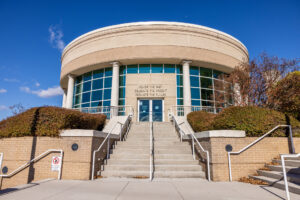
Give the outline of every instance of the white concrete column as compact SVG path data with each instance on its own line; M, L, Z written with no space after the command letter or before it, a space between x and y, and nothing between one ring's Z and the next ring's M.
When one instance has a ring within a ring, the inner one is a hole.
M183 96L185 109L184 110L186 115L190 112L191 100L191 94L190 77L190 63L193 61L186 61L186 60L182 62L183 68Z
M63 94L62 107L65 108L66 108L67 94L65 89L63 89L64 94L63 92Z
M73 100L74 84L74 76L70 74L68 76L68 84L67 93L66 108L67 108L71 109L72 107Z
M111 98L111 106L118 106L119 96L119 69L120 63L116 61L117 62L113 62L111 63L112 65L112 81Z

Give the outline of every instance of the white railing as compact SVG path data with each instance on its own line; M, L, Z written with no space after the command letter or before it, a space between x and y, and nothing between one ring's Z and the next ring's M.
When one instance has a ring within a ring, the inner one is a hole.
M295 158L300 157L300 153L298 154L283 154L281 155L281 159L283 174L284 178L285 188L287 199L288 200L290 200L290 197L288 185L287 177L285 165L285 158Z
M171 111L175 116L185 116L191 112L198 111L205 111L211 113L219 113L222 109L223 108L218 108L207 106L172 106Z
M107 135L98 148L98 149L93 151L93 155L92 166L91 180L94 180L95 170L95 165L96 153L100 151L104 145L107 140L107 146L106 159L109 159L110 147L110 136L115 128L119 124L121 125L120 136L120 140L122 140L122 128L124 124L127 124L127 129L125 134L127 135L130 127L130 125L129 125L132 119L132 115L129 115L127 118L126 122L123 124L119 122L116 123Z
M39 160L51 153L58 152L60 153L61 159L61 164L59 170L58 176L58 180L62 179L61 178L61 173L63 157L63 150L53 149L48 149L48 150L36 157L24 164L19 167L10 173L8 174L0 174L0 177L7 178L9 178L15 175L30 165L30 164ZM1 157L0 162L0 169L2 169L2 167L3 153L0 153Z
M198 140L195 136L194 133L190 132L189 129L185 123L185 122L178 123L174 115L171 113L173 123L174 121L175 128L175 132L177 129L180 135L180 139L182 143L183 134L184 135L190 135L192 140L192 153L194 161L195 159L195 148L194 141L196 141L202 152L203 151L206 155L206 159L207 171L207 175L208 181L211 181L210 172L210 161L209 152L203 148L199 141ZM183 123L186 127L186 131L187 129L189 132L189 134L186 134L180 127Z
M104 114L110 117L110 118L114 116L123 116L132 115L134 114L134 110L132 106L128 105L129 106L109 106L91 107L74 108L72 109L77 110L85 113L98 114Z
M153 168L154 163L154 159L153 152L154 154L153 141L153 121L151 121L150 124L150 160L149 164L150 162L149 180L152 181L153 177L153 172L154 166Z
M295 153L294 144L293 142L292 129L290 125L278 125L272 129L248 145L243 148L239 151L235 152L228 152L228 158L229 176L229 180L232 181L232 176L231 163L231 159L230 155L233 154L233 155L237 155L245 151L260 141L264 138L269 135L275 130L279 128L285 127L289 127L289 133L291 144L292 149L292 153Z

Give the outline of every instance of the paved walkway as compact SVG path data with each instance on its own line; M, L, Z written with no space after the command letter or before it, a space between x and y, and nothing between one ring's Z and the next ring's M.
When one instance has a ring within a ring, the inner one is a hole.
M83 199L94 200L94 199L101 200L119 199L138 200L147 199L180 200L184 199L189 200L193 199L216 200L236 200L240 199L247 200L254 200L261 199L266 200L281 199L285 199L285 191L267 186L261 186L246 184L238 182L210 182L200 179L163 179L155 180L151 182L144 180L114 179L99 179L101 180L89 181L69 181L65 180L61 181L53 180L47 180L23 186L8 190L0 191L0 199L11 200L15 200L19 199L26 200L79 200ZM300 199L300 195L291 194L292 199Z

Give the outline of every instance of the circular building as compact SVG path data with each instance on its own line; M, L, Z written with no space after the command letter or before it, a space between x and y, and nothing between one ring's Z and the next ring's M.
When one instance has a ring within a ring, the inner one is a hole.
M206 110L212 112L217 112L223 108L234 104L232 96L232 86L223 79L241 62L248 61L248 52L245 46L237 39L223 32L203 26L185 23L171 22L136 22L105 27L87 33L75 39L65 47L61 60L62 65L61 70L60 84L64 91L63 107L76 109L92 113L99 112L104 113L111 117L115 115L126 115L130 107L134 113L134 121L168 121L168 112L171 110L185 114L189 111L196 110ZM118 109L117 113L112 114L112 109Z

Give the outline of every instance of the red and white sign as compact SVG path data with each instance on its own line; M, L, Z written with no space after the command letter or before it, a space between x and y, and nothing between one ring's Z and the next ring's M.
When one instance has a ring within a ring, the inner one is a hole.
M51 170L54 171L59 171L60 170L62 157L60 156L53 156L52 159L51 166Z

